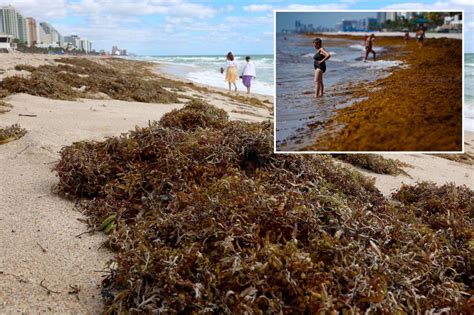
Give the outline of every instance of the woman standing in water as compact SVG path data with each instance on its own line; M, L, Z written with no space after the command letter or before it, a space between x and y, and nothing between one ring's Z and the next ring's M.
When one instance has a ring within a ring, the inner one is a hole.
M231 90L231 86L233 83L236 92L237 88L236 83L238 74L237 63L234 59L233 53L229 52L226 57L226 74L225 81L228 82L229 90L230 92Z
M416 40L419 47L420 48L422 48L425 37L425 31L423 26L420 26L419 29L416 34Z
M325 61L329 59L331 55L322 47L322 41L320 38L316 38L313 42L316 52L313 58L314 60L314 67L315 71L314 78L316 94L316 97L322 97L324 94L323 75L326 70L326 66Z

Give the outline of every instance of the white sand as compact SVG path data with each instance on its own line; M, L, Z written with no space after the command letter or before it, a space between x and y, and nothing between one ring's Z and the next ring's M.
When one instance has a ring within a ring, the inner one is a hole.
M27 64L35 67L46 64L55 64L54 60L60 57L52 55L34 54L23 54L18 52L14 54L0 54L0 80L8 76L21 75L28 76L30 72L24 71L17 71L13 68L17 65L22 64Z
M420 154L384 154L384 157L396 159L409 164L412 166L403 168L411 177L404 175L393 176L377 174L359 169L363 173L376 179L375 186L385 195L389 195L394 192L403 184L412 184L423 181L430 181L441 185L452 182L458 185L465 185L471 189L474 189L474 165L469 165L430 155ZM465 132L465 152L474 154L474 133Z

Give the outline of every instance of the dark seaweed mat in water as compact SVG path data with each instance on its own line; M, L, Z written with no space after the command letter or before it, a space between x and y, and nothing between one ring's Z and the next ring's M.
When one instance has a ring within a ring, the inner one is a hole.
M116 266L103 282L106 313L137 312L193 313L314 313L333 310L407 313L444 309L468 312L472 275L472 222L473 192L465 187L439 188L430 185L423 191L432 191L436 198L453 200L447 209L439 202L434 213L423 200L428 193L415 200L417 186L402 188L396 206L383 197L370 180L360 174L335 164L329 156L274 155L272 144L272 126L268 123L251 123L228 121L224 112L206 104L195 102L164 117L162 121L101 142L79 142L62 149L60 161L56 168L59 178L58 192L79 199L92 225L98 226L112 214L116 214L116 227L107 244L117 251ZM442 226L435 216L445 212ZM175 117L183 117L185 123Z

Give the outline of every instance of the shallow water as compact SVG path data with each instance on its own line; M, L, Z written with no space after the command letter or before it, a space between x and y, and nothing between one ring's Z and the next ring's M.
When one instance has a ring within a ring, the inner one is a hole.
M220 73L220 68L225 66L225 55L221 56L144 56L134 57L133 59L143 60L147 61L160 63L162 71L200 83L216 87L225 88L229 87L225 81L225 74ZM252 91L256 93L268 95L274 95L274 61L272 55L252 55L251 57L256 69L257 78L252 81ZM245 56L235 56L235 60L237 61L239 70L245 65ZM240 90L246 90L241 81L242 80L238 80L237 85Z
M465 54L465 64L464 69L465 73L464 78L465 76L464 91L465 89L464 95L465 99L464 108L464 129L467 131L474 132L474 54Z
M276 41L276 141L277 151L296 151L314 143L315 138L326 132L325 122L335 115L336 110L349 106L362 99L355 99L350 96L350 87L364 82L368 83L390 75L390 69L404 66L401 62L395 60L391 61L387 60L363 62L364 50L363 42L354 40L327 38L323 38L323 45L332 56L327 63L327 70L324 76L325 94L324 98L315 98L313 81L314 75L313 59L314 51L312 44L312 38L297 35L279 34ZM375 47L375 52L384 52L384 47Z

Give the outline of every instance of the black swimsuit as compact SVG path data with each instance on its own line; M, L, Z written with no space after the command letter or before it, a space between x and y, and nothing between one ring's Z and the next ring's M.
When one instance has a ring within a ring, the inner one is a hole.
M317 62L322 60L326 57L325 56L321 54L319 50L318 51L314 56L313 58L314 60L314 69L321 69L323 72L323 74L326 70L326 66L325 62L323 62L320 64Z

